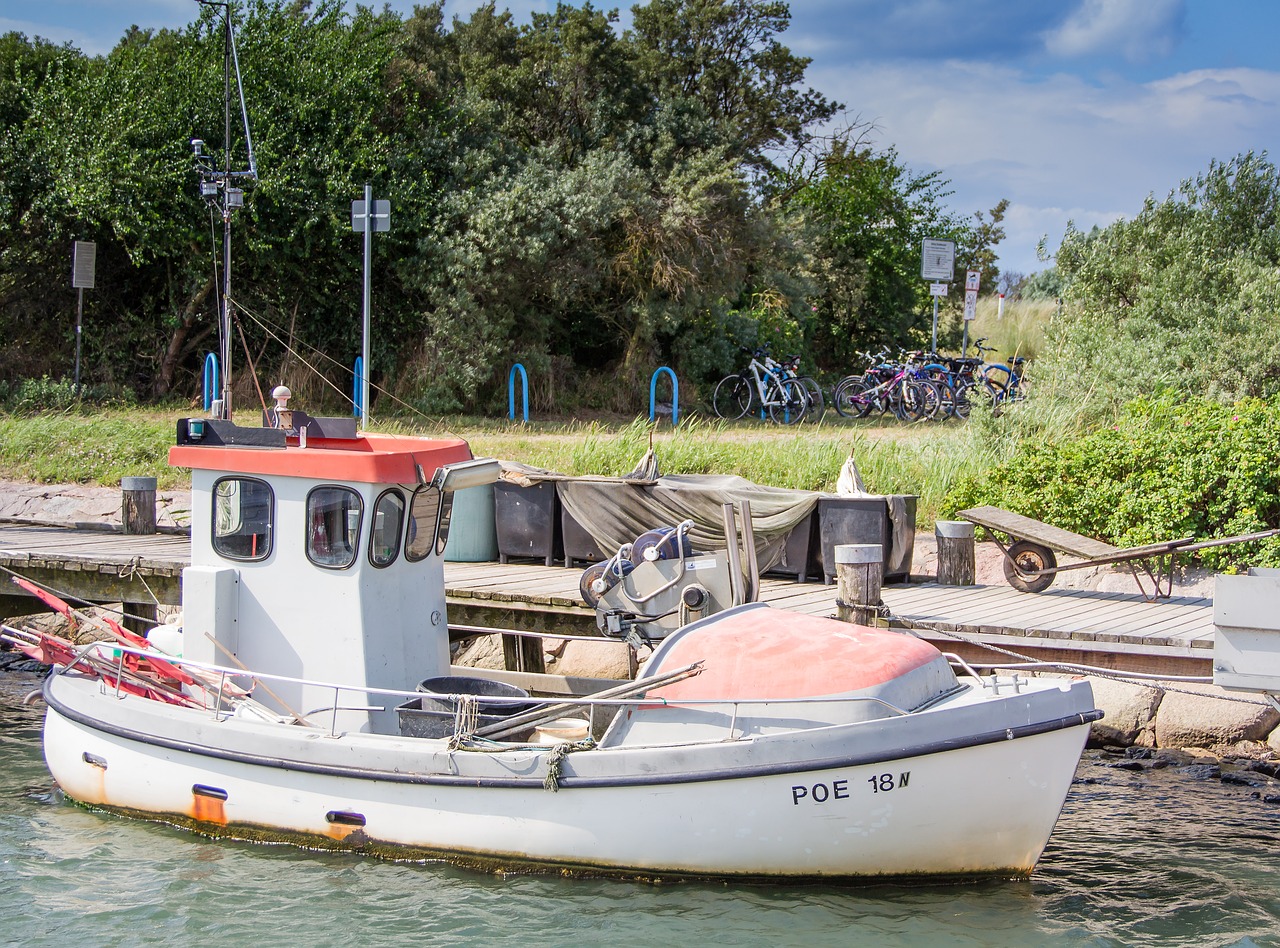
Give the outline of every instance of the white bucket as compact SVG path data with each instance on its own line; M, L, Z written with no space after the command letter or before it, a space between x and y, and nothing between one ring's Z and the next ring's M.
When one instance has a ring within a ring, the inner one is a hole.
M533 738L535 744L553 744L578 741L586 739L589 732L589 725L587 721L577 718L566 718L552 720L536 726Z

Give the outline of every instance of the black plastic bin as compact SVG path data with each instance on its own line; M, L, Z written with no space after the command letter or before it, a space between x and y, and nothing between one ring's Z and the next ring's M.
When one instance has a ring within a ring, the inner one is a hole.
M494 485L495 522L500 563L506 564L511 557L541 558L548 567L563 555L557 494L554 482L545 481L526 487L498 480Z
M904 549L897 549L893 542L893 530L887 498L881 496L851 497L830 495L821 497L818 502L819 545L824 582L831 583L835 576L834 546L845 544L881 544L884 555L884 582L903 582L909 578L911 564L917 496L904 495L908 521L911 525L910 538Z
M811 566L816 550L817 518L817 510L816 505L811 514L796 524L787 537L782 558L769 569L768 573L795 577L797 582L805 582L812 571Z
M565 568L570 568L579 563L595 563L604 561L610 557L598 545L593 538L562 503L560 508L561 534Z
M467 676L447 676L423 680L416 689L423 693L422 697L413 699L397 707L401 736L428 738L449 738L454 732L456 702L451 695L465 695L478 697L478 727L501 723L511 716L531 710L533 702L504 702L486 701L485 698L530 698L528 692L503 682ZM508 740L523 741L533 732L531 727L508 737Z

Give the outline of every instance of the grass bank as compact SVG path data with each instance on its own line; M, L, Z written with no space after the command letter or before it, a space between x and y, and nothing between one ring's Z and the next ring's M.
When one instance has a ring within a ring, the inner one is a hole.
M374 425L376 430L397 434L464 436L477 456L492 456L570 474L620 475L629 472L643 456L652 438L662 473L737 474L762 485L832 491L845 459L853 454L870 491L919 494L919 522L925 527L935 518L943 496L960 479L983 469L994 461L969 427L958 423L907 426L892 420L846 421L829 413L826 421L790 429L758 422L728 423L692 417L673 430L669 424L649 425L646 421L536 422L528 425L477 418L444 418L428 422L391 419ZM115 486L123 476L156 476L161 488L183 488L190 482L186 471L167 467L167 450L173 442L177 419L191 412L106 409L92 413L0 416L0 477L43 483L79 483Z

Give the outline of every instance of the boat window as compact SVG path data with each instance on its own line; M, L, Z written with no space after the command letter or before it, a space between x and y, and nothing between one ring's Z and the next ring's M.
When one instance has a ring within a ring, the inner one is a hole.
M454 496L454 491L443 492L441 503L441 512L437 534L436 547L437 555L443 557L447 543L451 520L452 507Z
M376 501L371 529L369 547L369 558L374 567L384 567L392 563L398 556L405 509L405 501L399 490L390 490L383 493Z
M442 495L439 488L428 485L417 488L412 496L407 534L405 544L405 557L412 562L422 561L435 549Z
M271 550L274 499L272 490L266 482L254 478L228 477L216 481L213 492L213 520L212 543L215 552L227 558L241 560L260 560L269 557Z
M306 508L306 550L308 558L318 566L339 569L348 567L354 562L358 546L362 507L360 495L349 487L325 486L314 489L308 494Z

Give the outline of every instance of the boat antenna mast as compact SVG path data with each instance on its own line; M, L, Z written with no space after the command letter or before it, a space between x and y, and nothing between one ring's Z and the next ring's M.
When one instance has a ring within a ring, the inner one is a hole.
M223 282L219 320L220 361L222 366L222 390L213 407L214 416L228 421L232 416L232 346L231 221L232 213L244 205L243 182L256 182L258 178L233 29L231 1L196 0L201 6L221 8L224 30L224 122L223 165L219 169L212 155L206 154L204 141L195 137L190 142L195 160L195 167L200 179L200 193L209 207L221 214L223 225ZM232 155L231 82L234 70L248 158L248 170L232 171Z

